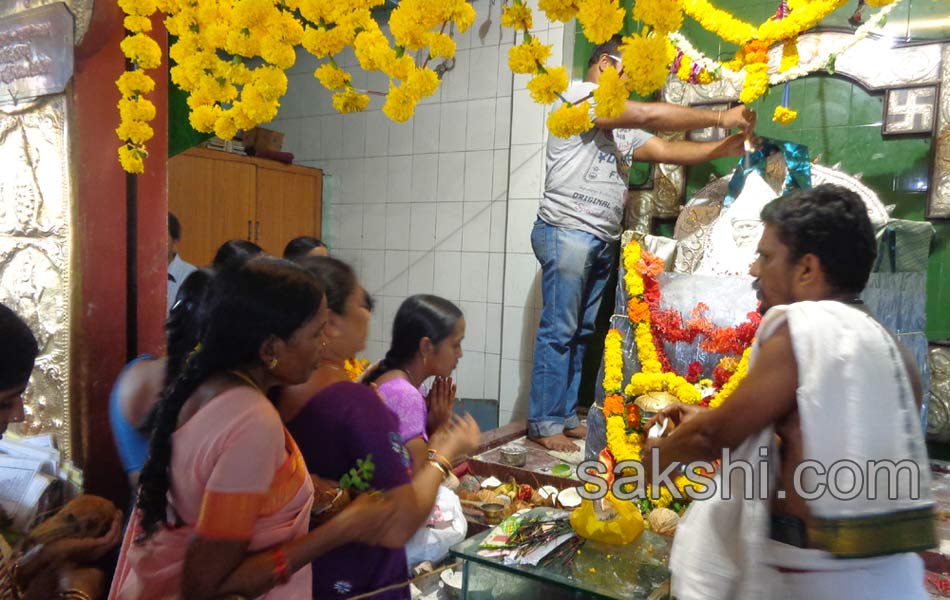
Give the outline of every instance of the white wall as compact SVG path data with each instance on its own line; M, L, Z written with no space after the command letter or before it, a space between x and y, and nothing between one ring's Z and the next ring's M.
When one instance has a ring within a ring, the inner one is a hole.
M367 290L377 299L366 356L373 361L382 357L388 346L393 315L406 295L431 292L457 302L465 314L467 326L463 357L456 373L460 397L500 399L500 423L526 417L532 355L540 308L540 276L529 238L542 188L544 171L545 110L532 102L525 87L527 76L513 77L507 66L507 53L515 38L511 30L500 28L500 1L474 0L478 18L468 32L454 34L458 47L454 69L445 73L438 92L418 105L415 116L405 124L392 123L381 112L383 97L374 97L364 114L340 115L332 109L331 96L312 75L318 61L305 52L299 53L278 118L271 126L285 133L284 149L295 154L297 163L325 169L323 236L334 255L353 265ZM544 42L555 44L551 64L560 64L564 25L549 26L542 13L534 11L535 32ZM386 77L361 71L351 51L346 51L341 65L354 74L356 88L386 91Z

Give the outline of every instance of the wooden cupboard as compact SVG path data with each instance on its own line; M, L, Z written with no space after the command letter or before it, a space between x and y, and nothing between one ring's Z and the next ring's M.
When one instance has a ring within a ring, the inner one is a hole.
M176 215L183 227L179 252L183 259L195 265L209 265L218 247L227 240L244 239L258 244L269 254L280 256L286 243L292 238L305 235L321 237L322 170L291 165L202 148L194 148L172 158L168 164L169 191L168 196L169 211Z

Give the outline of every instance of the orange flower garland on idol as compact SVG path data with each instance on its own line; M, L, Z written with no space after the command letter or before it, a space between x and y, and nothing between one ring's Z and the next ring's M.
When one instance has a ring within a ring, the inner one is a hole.
M626 386L620 389L623 377L622 335L618 329L610 329L605 340L604 371L603 383L606 396L603 409L607 432L607 455L616 461L639 460L643 441L642 433L627 418L634 399L649 392L667 391L686 404L704 404L711 408L719 407L734 391L747 373L752 341L760 321L759 313L749 313L747 321L734 327L717 327L705 316L709 308L701 303L694 308L685 324L681 315L674 309L660 310L661 294L657 277L664 269L663 261L642 248L637 241L632 241L623 249L624 283L628 298L627 313L632 327L641 370L633 374ZM692 342L701 335L703 351L725 354L713 372L718 384L707 379L699 379L701 365L692 362L689 375L683 376L673 370L663 348L664 341L677 342ZM718 393L704 400L703 391L711 388L718 389Z

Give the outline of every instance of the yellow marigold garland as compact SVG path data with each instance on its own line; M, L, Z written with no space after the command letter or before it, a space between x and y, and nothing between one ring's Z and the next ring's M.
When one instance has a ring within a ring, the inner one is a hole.
M161 63L161 47L147 34L152 28L150 17L156 8L154 0L119 0L119 6L126 13L123 23L129 34L120 43L121 51L132 64L132 70L124 72L115 83L122 96L118 104L121 119L115 133L123 143L118 149L118 158L123 169L130 173L144 173L144 160L147 156L146 142L154 136L154 130L148 123L155 118L155 106L143 97L154 90L155 82L144 70L157 68Z
M725 383L717 395L712 398L709 403L710 408L714 408L720 406L735 390L747 374L751 352L751 345L743 353L734 373Z
M603 386L606 394L610 395L619 393L621 389L623 377L622 337L618 329L610 329L605 339L604 362L604 373Z
M188 94L189 120L195 129L227 138L274 118L287 87L286 70L294 65L298 45L326 62L314 74L327 89L338 91L333 97L334 108L341 112L363 111L370 104L367 92L353 88L350 74L337 66L334 57L351 45L363 69L383 71L390 79L384 114L402 122L411 117L418 102L436 91L440 80L427 62L419 67L410 52L428 49L428 57L453 58L456 44L444 31L450 22L462 33L474 23L475 10L466 0L402 0L388 18L393 41L382 32L370 11L385 0L354 0L347 2L323 0L119 0L130 34L122 43L122 50L134 65L134 72L159 66L162 58L158 45L146 35L151 28L149 17L157 8L165 14L166 29L177 38L168 55L176 64L169 69L172 81ZM126 143L118 155L125 170L140 173L144 170L145 142L151 135L147 123L125 122L131 113L128 103L155 89L141 78L125 75L116 81L125 102L118 134Z
M613 118L621 115L625 108L625 102L629 95L629 91L615 68L612 66L607 68L602 72L598 82L598 86L593 93L595 116L605 118Z

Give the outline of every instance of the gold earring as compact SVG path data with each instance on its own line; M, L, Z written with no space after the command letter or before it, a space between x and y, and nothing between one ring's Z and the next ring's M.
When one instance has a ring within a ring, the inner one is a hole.
M267 370L271 370L275 369L278 364L278 359L274 356L266 365Z

